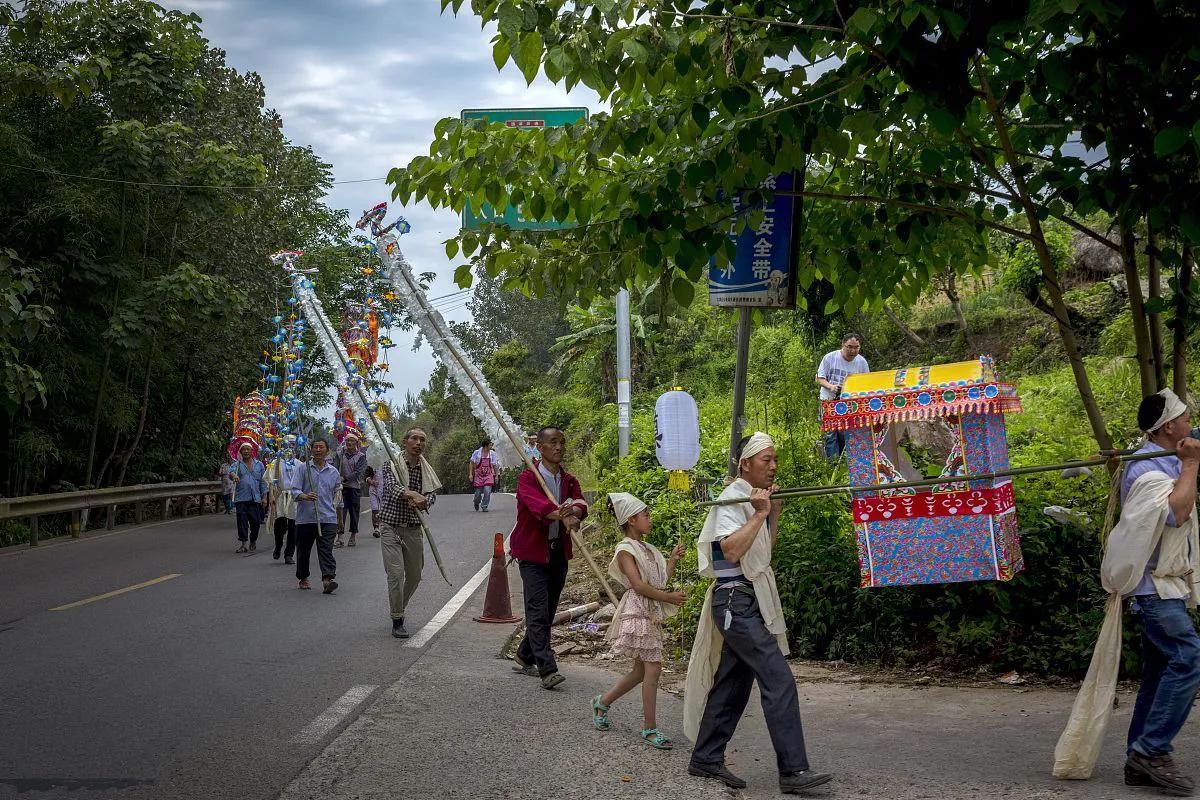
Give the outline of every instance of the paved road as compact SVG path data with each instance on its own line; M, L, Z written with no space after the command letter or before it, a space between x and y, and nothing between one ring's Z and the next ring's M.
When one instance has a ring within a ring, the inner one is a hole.
M379 543L367 533L357 547L336 550L340 588L334 596L297 591L292 568L272 559L269 542L251 555L235 555L234 519L221 515L182 520L0 558L0 798L274 798L297 772L384 687L396 679L423 652L392 639ZM473 513L468 496L442 497L434 513L435 532L453 587L441 580L428 557L425 578L409 610L409 628L415 631L428 622L489 559L493 532L511 527L513 500L497 495L490 515ZM50 609L176 573L177 577L112 597L58 611ZM321 722L338 722L322 734Z

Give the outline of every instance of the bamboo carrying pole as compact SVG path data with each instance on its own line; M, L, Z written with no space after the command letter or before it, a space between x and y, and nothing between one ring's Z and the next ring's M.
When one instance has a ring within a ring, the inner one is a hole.
M1110 450L1101 452L1097 457L1054 464L1030 466L970 475L858 486L847 484L832 486L787 488L778 490L772 495L772 499L790 499L840 494L853 494L862 492L892 489L925 487L950 483L962 483L1077 468L1103 465L1111 461L1137 461L1176 455L1176 450L1165 450L1142 453L1127 451ZM697 507L704 508L750 502L750 497L738 497L699 503Z
M532 472L549 501L557 505L561 503L548 486L540 471L525 451L522 441L505 421L504 415L492 398L490 392L484 391L475 374L474 368L459 351L453 340L442 327L439 317L429 305L422 291L412 283L407 272L402 269L389 270L389 275L399 273L437 331L445 347L474 385L476 389L527 468ZM579 547L588 565L603 587L606 594L615 606L617 599L604 574L600 570L584 540L577 530L571 530L572 541ZM390 258L386 245L376 248L383 258ZM400 252L394 234L391 238L396 245L395 251Z
M307 314L320 327L326 343L340 359L342 369L346 370L350 360L330 324L323 314L316 296L302 285L303 275L297 270L292 274L296 293L307 310L311 309L312 313ZM393 451L390 437L382 427L379 420L369 412L367 399L361 385L349 387L359 406L358 413L369 420L381 445L386 452L395 476L401 478L402 485L406 487L408 482L407 468L403 465L402 458ZM441 575L448 584L452 583L449 578L435 543L425 522L424 513L419 511L418 518L422 531Z

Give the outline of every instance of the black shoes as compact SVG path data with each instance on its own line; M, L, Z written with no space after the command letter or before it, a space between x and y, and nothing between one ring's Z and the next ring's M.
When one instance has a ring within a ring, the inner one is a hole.
M780 775L780 792L786 794L797 794L827 783L831 781L833 776L831 774L814 772L812 769Z
M294 565L294 562L295 563L293 558L289 556L285 556L284 561L285 564L290 565Z
M1169 754L1153 757L1145 756L1135 751L1128 756L1125 766L1125 781L1127 785L1157 786L1166 794L1174 796L1185 797L1193 796L1196 784L1192 778L1181 773ZM1135 783L1130 780L1143 780L1147 783Z
M338 587L336 580L330 579L323 580L323 594L332 594Z
M405 627L403 618L392 620L392 636L399 639L407 639L410 635Z
M747 787L746 781L733 774L723 764L703 764L695 762L690 762L687 769L689 775L710 778L722 781L726 786L736 789L742 789Z
M281 554L279 549L275 549L273 552L272 557L275 561L279 559Z
M249 550L251 551L255 551L256 549L256 543L252 542L251 542L249 546Z

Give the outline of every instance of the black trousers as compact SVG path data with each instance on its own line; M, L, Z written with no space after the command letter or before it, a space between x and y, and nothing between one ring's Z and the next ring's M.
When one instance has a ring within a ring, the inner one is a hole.
M551 626L566 579L568 563L559 545L551 550L549 564L542 564L522 560L519 565L523 588L526 633L518 648L517 655L526 664L536 664L540 675L544 677L557 671L556 659L550 645Z
M360 490L355 488L343 487L342 494L342 505L345 511L345 516L349 518L347 526L349 531L352 535L357 534L359 526L360 508L360 503L361 495Z
M333 540L337 530L337 523L313 524L297 524L295 528L297 552L296 561L296 578L303 581L309 577L311 552L315 542L322 579L336 577L336 563L333 553Z
M260 502L251 500L249 501L239 501L235 503L238 540L244 543L248 538L251 543L257 542L261 522L262 507Z
M274 549L276 554L283 548L285 557L289 558L293 556L296 550L295 527L294 520L283 517L277 517L274 524Z
M728 629L723 630L724 642L719 666L707 700L691 761L703 764L723 763L727 746L746 708L754 681L758 681L764 716L776 754L780 773L803 771L809 768L802 727L795 681L775 636L767 630L756 598L751 590L718 589L713 593L712 608L713 619L723 628L727 610L733 615Z

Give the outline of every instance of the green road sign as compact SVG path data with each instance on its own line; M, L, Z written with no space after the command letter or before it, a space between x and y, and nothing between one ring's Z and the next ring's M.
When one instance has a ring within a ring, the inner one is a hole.
M484 120L489 124L501 123L507 127L525 130L539 130L544 128L570 125L580 121L588 121L589 109L582 107L557 107L553 108L520 108L464 109L460 116L461 121ZM468 202L463 210L462 227L468 230L477 230L485 223L502 222L515 230L551 230L571 227L572 223L561 223L551 219L542 222L525 220L516 208L506 207L499 213L486 203L477 215Z

